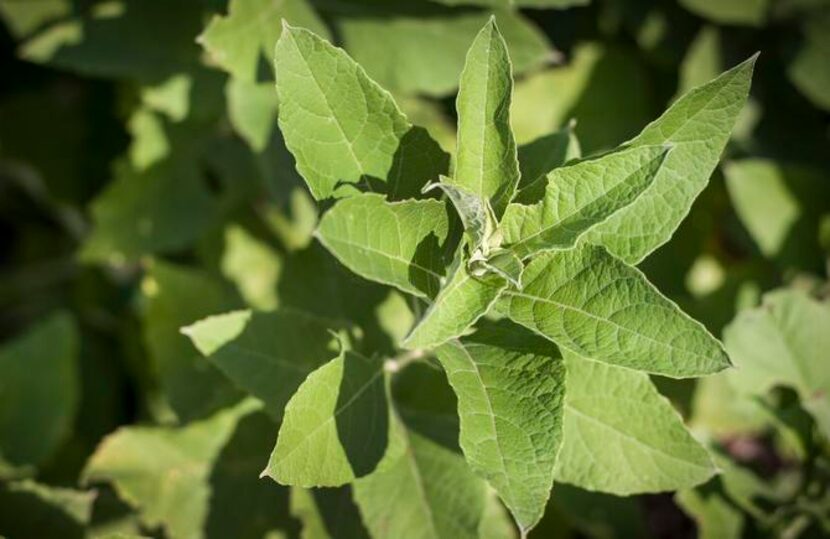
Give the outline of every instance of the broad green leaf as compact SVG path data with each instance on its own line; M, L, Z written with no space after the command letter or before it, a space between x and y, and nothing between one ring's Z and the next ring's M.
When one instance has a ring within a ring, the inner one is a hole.
M460 444L472 469L492 485L513 514L520 528L526 532L535 526L542 516L553 484L555 463L562 439L562 421L565 390L565 365L555 345L507 321L482 325L473 335L441 345L436 351L458 398L458 413L460 417Z
M737 213L764 255L773 256L779 252L801 213L800 203L789 189L782 170L773 162L757 159L728 162L724 168L729 195Z
M517 193L514 198L515 202L527 203L542 198L542 194L547 184L547 175L555 169L574 159L581 157L581 150L573 130L575 124L571 124L560 130L540 137L518 148L518 155L521 177Z
M179 428L134 426L121 428L105 438L87 464L82 477L85 482L110 482L120 498L139 511L142 523L149 528L163 527L167 536L178 538L235 537L254 539L279 530L288 523L288 490L257 480L262 457L268 451L273 423L265 416L256 412L259 405L252 400L246 400L234 407Z
M297 161L297 170L302 174L316 199L330 198L341 184L356 184L367 190L384 192L395 200L417 195L423 185L447 170L448 157L423 129L413 127L399 110L392 97L369 78L361 67L342 51L306 30L286 26L277 44L275 68L280 108L279 123L287 146Z
M453 177L446 181L465 189L490 202L497 218L500 218L513 196L519 181L519 169L516 145L510 125L510 105L513 87L512 68L506 44L497 27L495 18L491 18L474 40L468 52L464 69L461 74L459 91L456 102L458 118L458 137Z
M573 246L582 235L632 203L651 186L669 152L668 148L660 146L644 146L612 153L596 159L583 161L555 169L549 174L543 197L534 204L511 203L507 208L501 224L505 247L510 249L520 257L525 258L544 250L565 249Z
M263 82L271 78L271 60L274 49L282 30L282 20L304 27L323 37L328 37L328 29L305 0L230 0L227 15L215 15L197 40L207 51L213 61L238 80L250 83Z
M275 448L263 473L281 484L306 487L339 486L372 473L391 446L392 434L387 398L383 362L377 359L369 359L350 351L344 351L341 355L310 374L287 404Z
M114 0L97 3L86 9L76 9L72 17L62 18L49 25L22 44L19 54L27 60L98 77L125 78L156 81L197 66L199 51L195 38L201 27L204 10L202 2L185 2L160 10L156 4L140 0Z
M439 9L419 0L406 7L403 1L383 3L383 10L358 15L350 13L335 17L334 23L343 39L344 47L375 81L397 94L441 97L451 94L458 88L459 74L464 66L466 54L471 43L489 18L489 11L462 9ZM497 8L494 12L509 49L515 72L525 73L545 63L553 55L549 41L527 18L514 10Z
M286 206L285 211L274 207L267 208L263 213L263 218L287 250L291 252L307 248L313 239L313 235L318 225L318 209L313 199L306 189L298 186L291 189Z
M255 238L240 226L232 225L225 229L225 249L221 262L221 268L224 275L230 280L235 283L241 295L248 305L259 310L270 310L276 308L277 304L276 288L281 269L281 260L269 246Z
M830 190L823 170L802 164L772 161L766 159L752 158L728 162L723 169L730 199L739 218L764 256L778 260L782 265L805 268L819 268L823 262L821 254L817 251L820 216L830 211Z
M339 488L307 489L296 487L291 488L291 512L293 516L302 522L303 527L301 535L301 539L335 539L342 537L353 539L368 539L369 535L362 522L356 505L352 499L352 489L347 486Z
M424 315L403 342L402 346L411 349L432 348L461 335L488 311L508 284L504 278L496 275L486 275L482 277L473 277L468 270L466 261L460 254L450 271L450 276L433 302L428 308Z
M427 185L423 190L423 194L438 189L445 193L461 220L470 253L478 252L487 253L493 240L498 244L500 240L495 236L498 224L493 211L486 199L461 187L452 184L452 180L445 176L441 176L441 181Z
M723 62L721 49L722 45L721 33L715 26L704 26L697 35L687 51L679 70L678 93L681 95L717 77L723 70Z
M178 419L183 422L209 414L238 400L241 395L215 367L205 361L180 332L180 327L216 312L222 312L238 306L221 283L202 271L159 261L153 261L142 283L142 291L147 304L143 316L143 339L161 387L162 392Z
M729 371L701 379L696 382L691 408L690 426L697 432L702 432L716 439L737 435L759 435L765 428L768 423L767 415L759 401L751 396L739 393L732 385L731 379L737 371Z
M413 430L402 429L405 442L405 451L385 469L357 480L354 484L354 494L364 522L373 537L394 537L402 539L461 539L477 537L485 506L486 485L471 472L463 457Z
M84 533L91 518L93 506L96 496L95 491L81 491L38 483L31 480L0 482L0 533L10 538L21 537L58 537L70 539L81 539L88 536Z
M278 105L276 92L272 83L256 83L234 78L230 78L227 83L225 92L228 110L228 118L235 131L240 134L254 151L260 152L265 151L271 139L276 123Z
M207 189L203 178L190 162L186 166L164 161L140 171L122 162L116 168L116 179L106 187L103 193L92 202L91 211L94 226L91 234L86 239L80 255L84 261L122 263L144 254L174 251L192 243L216 217L218 209L217 202Z
M274 312L264 313L252 313L248 311L238 311L206 318L182 329L201 353L205 356L239 387L262 401L269 414L277 419L282 418L285 405L309 373L338 355L340 346L332 332L336 325L297 310L284 308Z
M583 488L621 495L682 489L705 482L717 471L706 449L693 438L668 400L659 394L646 374L589 360L568 352L564 355L568 374L568 386L565 398L564 440L557 464L556 480Z
M530 261L523 274L523 290L505 290L506 311L513 320L579 354L603 362L676 378L713 374L728 367L730 363L721 345L703 326L686 315L673 303L658 292L638 270L624 264L601 248L586 246L565 251L556 251L542 254Z
M744 517L740 510L736 507L717 490L702 488L679 491L674 497L675 501L688 515L694 519L698 530L698 538L703 539L739 539L743 537Z
M811 298L803 292L795 290L782 290L766 295L762 307L742 312L724 331L724 342L738 369L729 380L741 394L763 395L775 386L781 385L791 387L798 393L803 407L813 415L820 430L826 435L830 435L830 367L826 360L826 352L830 346L830 305Z
M0 350L0 467L20 468L23 474L30 468L46 463L71 433L80 398L80 384L78 359L79 335L74 321L67 313L58 313L50 316L11 341L5 342Z
M388 202L382 196L373 194L360 194L340 201L323 216L316 233L322 244L348 268L365 278L395 287L405 292L423 297L433 297L437 294L445 271L449 221L445 204L432 200Z
M694 200L707 183L729 138L733 126L746 100L756 55L711 81L689 92L679 99L659 118L647 126L629 145L634 146L673 144L674 148L665 161L653 184L635 202L592 230L586 237L590 242L605 246L611 253L630 263L636 263L667 241L688 212Z
M830 110L830 65L830 14L825 9L825 13L819 13L806 17L802 27L804 41L795 57L789 66L787 72L790 79L798 88L813 104L825 110Z
M595 42L585 42L574 47L567 64L559 65L531 74L516 82L511 113L511 122L517 141L524 144L567 126L571 121L576 120L575 132L586 154L613 148L636 133L654 114L649 72L642 58L626 47L606 45Z
M690 11L718 23L729 25L762 26L765 21L770 2L766 0L719 0L715 2L707 0L680 0L680 4Z

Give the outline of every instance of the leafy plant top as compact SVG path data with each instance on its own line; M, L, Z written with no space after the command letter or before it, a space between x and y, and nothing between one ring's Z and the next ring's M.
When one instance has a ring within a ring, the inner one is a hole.
M508 46L492 18L472 41L459 80L457 142L452 159L423 129L412 124L394 101L347 53L307 30L284 24L276 48L275 70L280 130L312 195L326 208L314 235L341 264L364 279L392 287L405 296L415 318L400 334L392 354L366 341L361 322L283 306L272 312L238 311L206 319L185 329L197 347L238 386L262 401L269 414L280 421L278 439L264 473L283 485L333 487L349 484L365 524L374 536L402 537L416 525L420 537L478 537L490 485L511 512L523 536L540 521L555 480L602 492L626 494L682 489L703 483L717 471L708 451L691 436L670 404L654 388L648 374L677 378L711 375L731 366L723 347L705 328L665 297L633 266L669 239L709 179L748 93L755 57L685 94L633 139L605 154L581 157L568 130L543 151L518 148L510 123L513 76ZM414 364L442 367L457 402L458 438L436 435L401 397ZM203 38L208 45L232 38L217 21ZM451 450L457 443L467 464ZM247 78L250 66L236 64Z

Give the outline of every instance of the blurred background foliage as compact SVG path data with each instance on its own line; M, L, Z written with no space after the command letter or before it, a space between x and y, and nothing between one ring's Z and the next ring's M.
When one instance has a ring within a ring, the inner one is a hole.
M830 535L830 288L826 282L830 234L830 4L825 0L283 0L0 0L0 535L10 537L101 537L113 534L180 537L365 536L347 489L304 491L257 480L277 428L192 347L179 328L207 315L245 306L264 310L286 305L357 324L375 350L389 350L413 320L401 296L348 274L311 239L318 213L281 142L270 57L283 19L311 29L345 48L375 80L392 92L413 123L424 126L448 151L454 146L454 94L467 47L485 20L494 12L510 47L516 78L512 120L519 144L531 143L571 123L585 153L600 152L632 137L679 95L760 50L752 94L718 170L673 239L640 265L654 284L722 339L742 369L694 381L654 380L699 436L712 445L723 473L702 487L680 493L619 498L557 484L546 517L532 537L814 537ZM395 388L412 407L454 422L453 394L418 395L420 369L414 369ZM504 537L503 512L494 497L491 521L481 535Z

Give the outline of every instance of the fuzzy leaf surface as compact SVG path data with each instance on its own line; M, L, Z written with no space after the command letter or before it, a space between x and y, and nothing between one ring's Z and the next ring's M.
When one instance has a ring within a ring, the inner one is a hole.
M641 493L682 489L705 482L717 471L707 451L687 430L678 414L668 400L660 395L646 374L585 359L566 351L564 355L568 374L568 388L565 399L564 439L556 470L556 480L583 488L622 496Z
M277 44L275 65L278 97L280 104L279 124L288 148L295 157L297 169L305 179L313 195L318 199L331 198L342 184L356 185L364 190L385 192L394 200L417 195L423 185L447 171L448 157L423 129L412 127L389 94L368 77L363 69L344 52L307 30L286 26Z
M573 246L584 233L601 223L618 211L633 203L653 182L668 152L667 148L659 146L645 146L612 153L597 159L584 161L555 169L547 177L547 185L542 199L531 206L513 202L509 205L502 221L505 246L511 248L519 257L526 257L547 249L565 249Z
M629 146L642 146L672 144L674 148L666 159L652 185L633 203L598 226L587 235L587 241L606 247L612 254L629 263L637 263L669 239L679 224L688 213L697 195L702 191L719 160L738 115L746 102L756 57L754 56L715 79L688 92L679 99L659 118L648 125L639 135L629 142Z
M505 290L506 311L513 320L581 355L611 364L676 378L713 374L729 366L729 361L721 345L702 325L685 314L651 285L640 271L625 264L599 247L585 246L563 251L553 251L539 255L530 262L523 273L523 290Z
M496 489L522 529L529 530L541 519L553 484L555 462L561 446L565 388L565 365L556 345L504 319L502 322L482 324L474 334L445 344L437 349L437 355L458 398L458 412L460 419L460 444L473 471L486 480Z
M491 19L476 37L468 52L464 69L461 76L456 106L458 114L458 136L455 169L451 182L490 201L497 218L501 216L513 196L519 181L519 168L516 145L510 125L510 105L513 85L511 64L506 44L495 23L495 19Z

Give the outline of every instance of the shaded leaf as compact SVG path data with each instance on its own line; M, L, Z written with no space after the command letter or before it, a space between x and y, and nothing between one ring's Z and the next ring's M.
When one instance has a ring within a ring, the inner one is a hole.
M401 199L416 195L425 183L447 170L448 157L423 129L413 127L399 110L390 95L368 78L363 69L343 52L306 30L286 26L277 44L276 65L277 89L281 105L279 123L288 148L296 158L298 171L302 174L316 199L330 198L341 184L355 184L367 190L381 190L394 199Z
M387 452L392 437L383 366L381 360L369 359L350 351L344 351L341 355L310 374L288 403L275 448L263 473L281 484L306 487L319 486L339 486L371 473Z
M4 467L19 468L22 473L28 472L27 468L45 464L58 448L70 435L80 399L80 382L78 369L79 335L74 321L67 313L57 313L42 321L11 341L4 343L0 353L0 476L6 474ZM8 474L16 474L12 469Z
M206 318L182 329L200 351L204 355L240 388L264 402L266 409L273 418L281 419L286 404L308 374L336 356L339 351L339 344L331 331L336 328L334 324L296 310L283 308L277 311L268 313L252 313L248 311L238 311Z
M447 265L445 253L449 230L449 222L446 209L442 203L433 200L388 202L381 196L373 194L361 194L340 201L323 216L316 234L320 240L343 264L356 273L368 279L394 286L404 292L423 297L433 297L437 294Z

